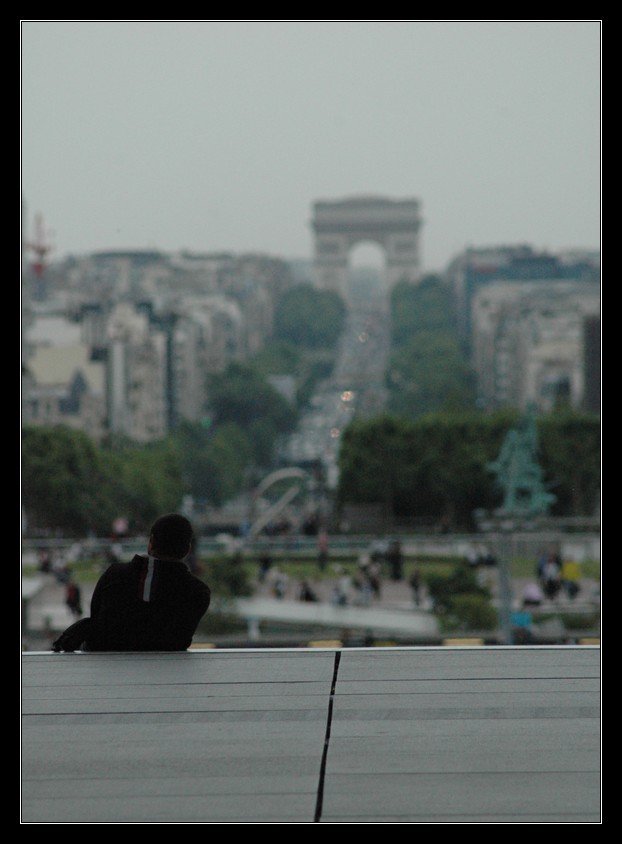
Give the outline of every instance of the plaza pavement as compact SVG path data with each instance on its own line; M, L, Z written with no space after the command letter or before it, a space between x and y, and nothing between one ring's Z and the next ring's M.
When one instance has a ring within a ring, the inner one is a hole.
M415 823L440 824L601 823L601 773L600 646L443 646L346 648L328 643L318 647L267 648L258 643L246 649L196 647L182 654L57 654L32 648L22 653L21 824L113 823L342 824ZM63 629L72 621L54 579L36 585L30 620L45 639L45 627ZM388 584L379 610L412 616L412 600L404 585Z
M62 654L27 652L22 655L21 824L398 824L601 824L600 648L595 646L527 647L483 647L337 648L194 650L177 654Z

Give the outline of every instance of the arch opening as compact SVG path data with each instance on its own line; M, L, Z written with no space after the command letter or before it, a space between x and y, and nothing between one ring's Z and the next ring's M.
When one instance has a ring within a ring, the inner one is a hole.
M348 258L348 272L347 289L348 297L353 300L364 299L369 300L384 295L386 285L384 279L387 261L386 251L383 246L373 241L363 240L353 244L349 251Z

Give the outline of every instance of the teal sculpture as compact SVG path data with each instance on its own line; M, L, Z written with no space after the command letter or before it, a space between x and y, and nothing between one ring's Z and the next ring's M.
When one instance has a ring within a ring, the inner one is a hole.
M532 406L520 421L517 427L509 431L505 438L497 460L487 467L496 474L498 484L505 494L501 511L508 515L537 516L546 514L557 497L547 491L544 483L542 470L537 460L538 444L535 410Z

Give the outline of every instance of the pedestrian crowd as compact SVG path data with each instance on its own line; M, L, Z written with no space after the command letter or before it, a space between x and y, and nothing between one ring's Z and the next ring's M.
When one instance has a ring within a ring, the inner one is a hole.
M293 580L280 566L275 564L268 549L264 548L259 554L257 560L257 581L261 591L278 600L288 599L304 602L326 602L336 606L352 606L363 607L377 604L383 599L383 591L388 581L405 585L415 606L422 605L424 588L420 570L416 568L406 577L403 552L399 540L384 541L380 540L372 542L369 548L359 554L355 568L336 562L329 567L328 540L325 534L318 543L317 569L318 579L306 576Z
M541 551L536 561L534 581L527 583L523 589L522 598L522 603L525 608L541 606L545 601L554 602L564 595L572 602L577 598L581 590L581 567L575 560L569 558L563 559L558 546L551 546Z

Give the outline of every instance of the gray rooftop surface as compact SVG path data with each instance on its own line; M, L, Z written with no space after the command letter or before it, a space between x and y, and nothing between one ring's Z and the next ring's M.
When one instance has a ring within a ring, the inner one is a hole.
M195 650L176 654L146 653L60 654L26 651L22 656L22 824L170 824L193 823L293 824L438 823L448 824L601 823L600 647L586 645L550 647L428 647Z

